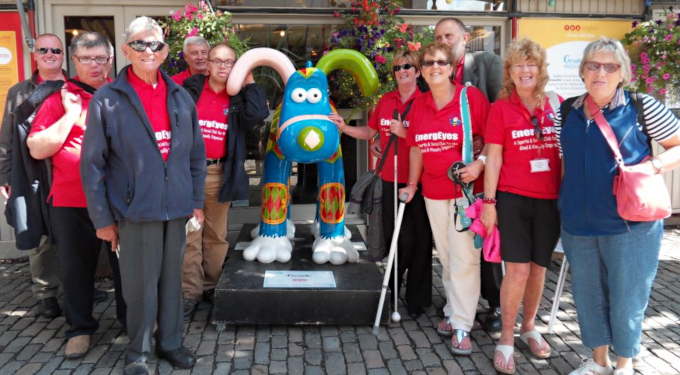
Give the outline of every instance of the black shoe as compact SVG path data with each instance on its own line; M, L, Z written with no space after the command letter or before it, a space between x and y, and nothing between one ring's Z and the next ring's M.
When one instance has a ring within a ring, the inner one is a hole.
M442 307L438 307L436 311L436 315L440 318L442 319L446 317L445 316L443 309L443 305Z
M420 317L423 312L423 309L419 307L414 307L416 308L409 308L408 310L408 314L412 319L416 320Z
M490 307L483 323L483 328L487 333L492 332L497 332L501 331L502 327L502 316L501 309L498 305L494 307Z
M93 301L94 303L98 303L105 302L108 298L108 293L106 292L95 289L93 293Z
M204 291L202 296L203 300L209 302L210 304L214 304L214 299L215 289L211 289L211 290Z
M164 359L168 361L174 368L186 369L194 366L196 362L196 357L187 347L182 346L177 349L165 352L157 349L156 354L159 359Z
M39 300L39 314L44 317L50 319L56 318L61 315L61 310L56 298L54 297L51 297Z
M194 299L183 299L183 304L184 318L190 318L195 312L197 308L198 302L198 300Z
M148 369L148 364L145 362L133 362L126 365L124 369L124 375L147 375L149 374Z

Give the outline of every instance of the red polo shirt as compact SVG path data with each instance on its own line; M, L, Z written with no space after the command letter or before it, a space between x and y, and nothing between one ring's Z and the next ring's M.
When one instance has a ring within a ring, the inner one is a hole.
M534 127L530 120L532 115L521 102L515 91L510 97L496 101L491 107L487 121L485 142L503 146L503 163L500 173L497 190L539 199L557 199L561 180L561 165L557 139L554 126L555 113L546 97L544 109L539 107L534 110L533 116L537 116L543 135L542 143L537 139ZM549 171L531 173L531 160L540 159L548 159Z
M411 121L407 137L407 145L419 148L422 154L423 164L423 172L421 176L424 197L437 200L452 199L462 197L462 191L447 177L447 171L454 162L462 160L463 132L460 107L460 94L464 86L456 84L456 90L453 100L441 109L436 108L431 92L426 93L415 99L409 115ZM484 129L490 104L482 92L474 87L469 87L467 93L471 116L473 135L479 135L484 136ZM483 172L474 183L474 193L483 193Z
M155 134L159 149L164 161L167 161L171 147L171 124L167 104L167 86L159 70L158 74L157 83L156 87L145 82L134 74L131 66L128 72L127 79L139 97Z
M383 151L383 157L387 158L384 163L381 175L382 179L389 182L394 182L394 145L390 146L391 150L386 149L388 141L392 134L390 131L390 125L395 109L402 115L409 102L422 95L422 94L417 88L413 95L407 100L406 104L402 104L398 90L385 94L379 102L370 117L368 123L369 127L379 131L381 147ZM409 151L410 147L406 146L406 139L397 137L398 142L397 178L399 183L407 183L409 172ZM409 127L411 109L405 120L402 118L405 129Z
M188 69L172 76L171 77L172 80L179 85L182 85L184 80L188 78L193 74L190 73L190 69L186 68Z
M456 71L455 73L453 82L463 85L464 85L463 79L464 69L464 65L465 57L463 54L463 56L456 66Z
M92 97L88 92L73 83L66 81L67 91L81 97L82 101L82 111L79 117L72 127L63 145L51 158L53 169L53 179L48 200L51 198L54 207L72 207L83 208L87 207L86 200L81 180L80 167L82 141L86 127L86 121L89 103ZM29 136L36 134L52 126L66 114L62 102L61 92L58 91L47 98L40 107L32 125ZM79 80L77 76L73 80Z
M226 156L226 145L228 125L228 114L230 102L230 96L227 94L226 89L216 93L209 85L207 78L197 104L198 118L206 149L206 157L209 159L219 159Z

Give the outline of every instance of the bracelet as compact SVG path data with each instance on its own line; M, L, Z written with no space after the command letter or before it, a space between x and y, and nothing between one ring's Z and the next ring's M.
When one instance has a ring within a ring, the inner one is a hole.
M414 187L416 191L418 191L418 187L417 184L411 183L407 183L407 186L412 186Z
M494 205L494 207L497 203L497 199L495 198L482 198L482 199L483 204L487 204Z

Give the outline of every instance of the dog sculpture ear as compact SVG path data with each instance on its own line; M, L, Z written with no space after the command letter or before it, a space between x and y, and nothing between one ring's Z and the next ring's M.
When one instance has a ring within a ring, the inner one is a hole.
M290 77L296 70L293 64L287 56L277 50L269 48L255 48L246 52L238 59L231 72L227 84L227 93L231 96L238 94L242 87L245 79L249 72L258 67L263 66L267 66L272 68L277 71L282 78L284 86Z
M373 96L377 92L378 86L378 77L374 68L368 59L362 54L357 51L348 49L338 49L329 52L318 61L316 68L324 72L327 77L330 72L338 69L342 69L348 71L356 81L361 91L364 96Z

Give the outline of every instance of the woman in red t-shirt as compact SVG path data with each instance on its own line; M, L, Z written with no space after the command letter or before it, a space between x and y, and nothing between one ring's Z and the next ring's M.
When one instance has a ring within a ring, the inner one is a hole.
M394 147L390 145L390 150L386 149L389 138L395 136L398 146L397 175L397 188L405 187L408 180L409 168L409 151L405 141L410 117L406 110L416 98L422 95L417 86L417 79L420 75L420 64L418 54L411 51L403 50L396 53L392 62L392 69L397 86L397 90L387 93L381 98L369 119L367 126L347 126L341 116L331 113L329 117L343 133L357 139L371 139L379 132L381 145L386 158L382 169L381 178L383 186L382 209L385 242L390 244L394 229L394 200L395 168L393 158ZM418 193L406 208L398 242L398 262L397 281L400 289L404 273L408 268L405 297L409 315L416 320L422 313L423 309L431 305L432 267L432 235L422 195ZM393 118L395 109L400 115L398 120ZM390 281L389 286L395 285Z
M453 163L463 159L464 126L461 114L461 93L464 87L450 80L456 69L451 62L455 61L450 46L442 44L426 46L421 56L422 74L431 90L413 101L410 117L411 121L406 139L410 149L410 167L408 183L398 194L408 194L407 202L413 198L418 190L418 182L422 181L422 192L440 261L443 267L442 280L448 302L444 308L445 319L438 325L437 330L442 336L452 336L451 349L454 354L471 355L472 347L469 335L473 325L480 291L480 251L474 247L473 234L469 231L458 232L456 228L462 228L460 216L455 213L456 207L466 207L468 203L460 188L447 177L447 172ZM469 102L472 136L483 136L489 104L483 93L474 87L468 87L466 96ZM461 169L461 179L466 183L475 181L474 190L482 192L480 176L484 168L483 160L476 160Z
M543 290L546 270L560 234L560 223L557 205L561 165L553 121L560 99L553 93L545 93L544 89L548 79L546 53L538 44L528 39L512 42L505 55L503 85L498 99L491 107L486 127L487 161L485 175L484 204L482 221L489 232L497 221L501 237L501 255L506 267L506 271L501 289L501 307L503 314L502 334L495 352L494 365L498 372L512 374L516 371L513 358L514 328L520 304L524 304L520 339L528 345L532 354L539 358L547 358L550 354L550 347L536 330L534 322Z

